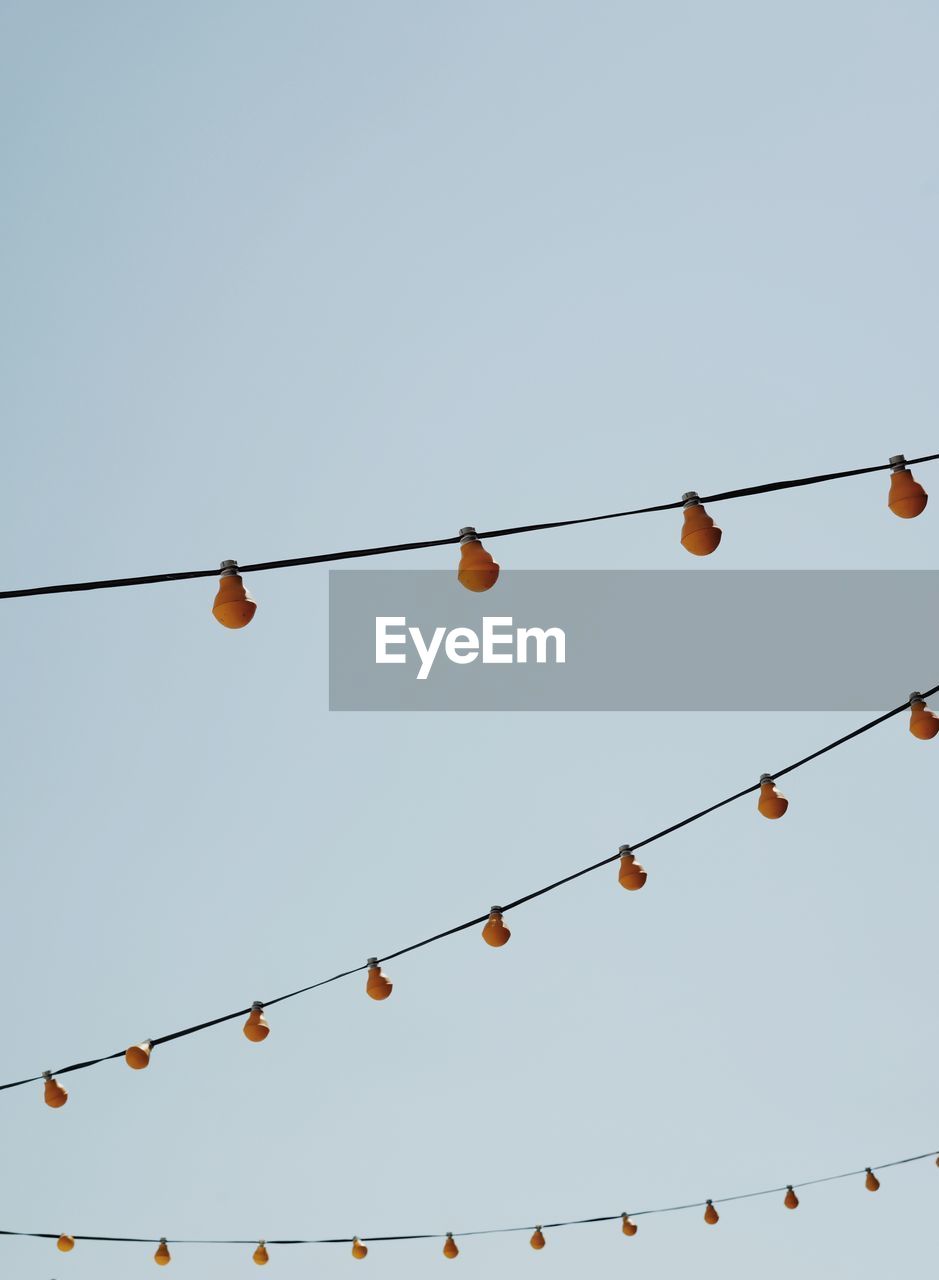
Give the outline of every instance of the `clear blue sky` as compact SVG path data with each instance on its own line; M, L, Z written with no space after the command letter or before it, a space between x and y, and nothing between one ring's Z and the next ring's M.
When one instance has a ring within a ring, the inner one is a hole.
M360 3L8 3L0 7L3 476L0 528L5 586L191 568L455 533L460 526L548 520L936 449L937 12L924 3ZM3 1094L2 1228L129 1234L284 1236L472 1229L716 1197L935 1148L935 745L915 742L898 721L790 779L788 817L770 825L744 802L649 850L647 890L626 896L611 870L518 912L501 953L471 933L392 965L393 999L368 1002L360 978L272 1010L270 1040L254 1047L231 1025L162 1049L144 1074L114 1063L72 1076L65 1110L44 1108L38 1086ZM212 581L4 604L4 1080L114 1049L364 961L615 850L850 728L859 717L832 715L341 715L327 712L326 571L259 575L255 623L231 634L211 620ZM695 1213L645 1220L634 1241L605 1226L557 1232L539 1256L519 1236L477 1240L451 1265L432 1243L373 1248L368 1276L590 1276L814 1277L908 1274L932 1251L939 1170L927 1163L887 1175L876 1198L855 1181L809 1192L795 1215L773 1200L728 1205L714 1230ZM883 476L723 507L720 568L935 567L935 510L908 524L887 514ZM498 558L515 568L688 567L673 515L506 540ZM153 1274L148 1248L4 1242L0 1269L27 1280L114 1280ZM173 1277L252 1276L249 1251L177 1249ZM344 1249L274 1252L276 1276L338 1275L354 1265ZM899 701L937 671L896 673ZM439 569L456 561L446 548L407 561Z

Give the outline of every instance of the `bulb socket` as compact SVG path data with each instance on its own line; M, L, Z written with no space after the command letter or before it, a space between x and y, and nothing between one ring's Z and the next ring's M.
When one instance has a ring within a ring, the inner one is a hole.
M891 456L889 463L893 472L895 473L906 469L906 460L903 454Z
M490 915L503 915L503 907L494 905L490 909Z
M628 844L624 844L619 847L618 852L621 857L632 852L631 848Z
M688 491L682 495L682 499L681 500L684 508L700 504L699 494L695 491Z
M220 577L234 576L238 576L238 568L237 561L228 559L230 560L223 560L220 565Z
M473 541L479 541L478 536L474 527L467 526L460 529L460 545Z
M910 694L909 701L910 705L917 703L924 703L925 701L922 695L919 691L915 691Z
M376 969L380 966L377 957L370 957L367 962L367 967L370 969Z

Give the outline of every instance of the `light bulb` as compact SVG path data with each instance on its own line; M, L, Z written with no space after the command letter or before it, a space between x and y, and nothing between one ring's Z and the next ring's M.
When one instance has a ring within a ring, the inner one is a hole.
M152 1042L148 1040L131 1046L125 1051L125 1060L128 1066L135 1070L145 1069L149 1065L152 1046Z
M158 1265L163 1266L168 1265L171 1260L171 1255L165 1238L161 1238L157 1249L154 1255L154 1260Z
M260 1240L252 1256L254 1263L258 1265L266 1265L270 1259L264 1241Z
M535 1229L530 1239L530 1244L533 1249L540 1250L545 1247L545 1238L539 1225Z
M263 1003L259 1001L254 1001L251 1010L243 1027L243 1034L253 1043L263 1042L269 1034L270 1029L263 1011Z
M865 1186L867 1190L871 1192L875 1192L879 1190L881 1185L879 1180L869 1166L866 1170Z
M923 488L915 479L906 466L905 458L902 454L891 457L890 462L892 469L888 499L888 506L895 515L901 518L913 518L922 513L928 503L928 496Z
M705 1223L712 1225L718 1223L719 1219L719 1215L711 1200L707 1200L704 1216Z
M73 1236L66 1234L61 1234L57 1241L57 1249L61 1252L66 1253L72 1251L75 1246L75 1240Z
M939 717L929 709L925 701L920 693L915 692L910 695L910 703L911 713L909 727L911 734L921 740L928 740L936 736L939 731Z
M230 629L240 629L249 624L255 614L257 605L247 592L234 560L226 560L221 563L220 570L221 574L219 588L214 601L212 612L219 623Z
M452 1233L447 1233L446 1239L443 1248L443 1253L446 1258L451 1259L456 1258L459 1253L458 1247L453 1237Z
M502 908L498 906L492 906L488 919L482 931L482 936L486 943L493 947L500 947L506 944L511 936L510 929L504 924Z
M498 579L500 567L479 540L473 527L465 527L460 530L460 563L458 571L458 581L467 589L474 592L482 592L490 589Z
M619 847L620 863L618 874L618 882L625 890L636 891L642 888L647 880L647 873L643 866L637 862L628 845L623 845Z
M684 513L681 542L685 549L694 555L701 556L708 555L714 552L720 543L723 532L715 526L714 521L701 504L696 492L690 491L683 495L682 500Z
M367 1256L368 1250L367 1246L362 1243L357 1237L354 1237L351 1251L354 1259L363 1259Z
M368 960L368 970L366 992L373 1000L383 1000L389 997L392 992L393 984L383 975L377 959L373 957Z
M638 1231L638 1225L633 1222L625 1212L622 1216L622 1233L627 1236L634 1236Z
M799 1200L792 1186L788 1185L784 1200L784 1204L787 1209L794 1210L799 1206Z
M59 1108L65 1105L68 1099L68 1093L52 1076L51 1071L44 1071L43 1075L44 1081L44 1100L47 1105L53 1108Z
M789 803L788 799L777 791L772 774L763 773L760 779L760 793L758 801L758 812L767 819L779 819L786 813Z

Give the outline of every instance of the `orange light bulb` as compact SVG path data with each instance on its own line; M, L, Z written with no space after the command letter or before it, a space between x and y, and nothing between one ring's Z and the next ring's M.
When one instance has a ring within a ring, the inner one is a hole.
M125 1053L125 1061L130 1068L136 1070L144 1069L149 1065L152 1046L152 1042L148 1040L129 1047Z
M866 1170L865 1186L868 1191L875 1192L879 1190L881 1185L879 1180L869 1166Z
M704 1222L710 1225L713 1225L719 1222L719 1215L711 1200L707 1200L706 1207L704 1214Z
M784 1200L784 1204L787 1209L794 1210L799 1206L799 1200L792 1186L788 1185Z
M232 560L222 561L219 589L215 598L212 611L218 622L230 629L239 629L248 625L254 616L257 608L256 602L250 597L237 570L237 563Z
M625 1212L622 1216L622 1233L627 1236L634 1236L638 1231L638 1225L633 1222Z
M636 891L642 888L647 880L647 873L643 866L637 862L628 845L624 845L619 847L620 861L618 876L619 883L625 890Z
M888 499L889 509L900 518L913 518L921 514L928 502L928 496L922 486L915 479L906 466L905 458L902 454L891 457L890 462L892 469Z
M158 1265L163 1266L168 1265L171 1260L171 1255L165 1238L161 1238L157 1249L154 1255L154 1260Z
M251 1010L243 1027L243 1033L252 1043L262 1043L270 1033L270 1028L263 1012L263 1003L259 1001L254 1001Z
M939 717L929 709L925 701L920 693L915 692L910 695L910 703L911 713L909 727L911 734L921 740L928 740L936 736L939 731Z
M354 1259L363 1259L367 1256L368 1250L367 1246L362 1243L357 1237L354 1237L351 1251Z
M72 1251L75 1246L75 1240L73 1236L66 1234L61 1234L57 1241L57 1249L61 1252L66 1253Z
M269 1260L269 1255L263 1240L260 1240L252 1256L254 1263L258 1265L266 1265Z
M545 1239L541 1227L537 1226L530 1239L530 1244L533 1249L540 1250L545 1247Z
M467 589L474 592L482 592L490 589L498 579L500 567L479 540L473 527L465 527L460 530L460 563L458 571L458 581Z
M760 793L758 801L758 812L767 819L777 819L782 817L788 809L789 800L777 791L772 774L762 774L760 780Z
M443 1248L443 1253L446 1258L451 1259L456 1258L459 1253L458 1247L453 1237L452 1233L447 1233L446 1239Z
M44 1071L43 1075L44 1081L44 1100L47 1105L53 1108L59 1108L65 1105L68 1099L68 1093L52 1076L51 1071Z
M486 943L493 947L500 947L505 945L511 937L510 929L504 924L502 908L497 906L492 906L488 919L482 931L482 936Z
M696 492L688 491L682 498L684 515L681 537L681 543L687 551L698 556L704 556L713 553L721 542L722 530L714 525L714 521L701 504Z
M366 987L366 994L375 1000L383 1000L389 997L392 992L393 984L382 973L377 958L369 958L368 963L368 971Z

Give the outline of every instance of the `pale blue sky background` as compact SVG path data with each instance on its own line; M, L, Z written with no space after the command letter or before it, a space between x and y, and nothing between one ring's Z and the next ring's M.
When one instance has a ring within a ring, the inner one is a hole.
M278 3L0 4L3 499L0 523L5 585L203 567L231 556L247 561L581 514L936 449L936 7L925 3ZM2 1095L1 1227L97 1233L276 1236L472 1229L716 1197L935 1148L935 782L938 754L896 722L789 780L787 819L770 825L746 801L649 850L647 890L628 897L603 873L518 912L502 953L469 934L393 964L394 998L375 1006L357 979L271 1011L271 1039L253 1047L234 1024L164 1049L141 1075L116 1062L73 1077L64 1111L44 1108L38 1086ZM856 715L331 715L327 712L326 571L313 569L258 576L258 617L245 633L226 633L211 620L212 581L4 605L4 1079L101 1052L283 991L452 923L638 838L854 726ZM558 1231L539 1256L518 1236L469 1242L456 1266L472 1277L648 1276L879 1277L910 1272L935 1253L939 1170L927 1163L887 1175L876 1198L855 1181L807 1192L794 1215L773 1199L728 1206L713 1230L695 1213L645 1220L634 1241L609 1226ZM909 524L886 513L884 477L722 506L720 567L935 567L935 510ZM688 567L673 514L503 541L497 558L514 567ZM149 1249L4 1241L2 1272L29 1280L114 1280L153 1274ZM374 1247L368 1276L420 1280L444 1268L437 1243ZM177 1249L172 1275L210 1280L254 1274L248 1250ZM341 1275L354 1265L345 1249L274 1252L276 1276ZM939 678L936 671L897 671L896 701ZM447 549L409 558L408 568L453 565Z

